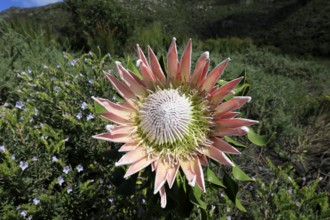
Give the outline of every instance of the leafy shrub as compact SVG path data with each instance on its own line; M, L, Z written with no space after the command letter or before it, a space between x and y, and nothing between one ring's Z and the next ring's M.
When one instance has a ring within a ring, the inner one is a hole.
M120 218L138 214L139 209L145 209L141 199L138 195L129 201L123 197L114 194L114 188L121 184L124 180L114 176L122 174L125 170L114 168L111 161L118 156L115 152L105 150L115 147L103 142L96 141L91 138L94 133L103 130L100 121L95 115L91 96L113 97L113 93L108 86L100 73L103 68L109 68L108 56L99 59L93 52L78 58L74 58L65 53L67 64L55 67L47 66L35 69L20 76L20 88L17 92L19 96L16 102L7 104L1 107L0 129L2 134L0 138L1 147L0 158L0 214L3 219L26 217L31 216L42 219L59 218L72 218L81 219L114 216Z
M107 53L109 49L116 49L110 52L122 55L121 49L124 45L131 34L133 27L130 15L127 10L122 7L118 2L111 0L108 1L104 0L66 0L65 3L72 14L74 19L75 27L72 34L71 32L72 43L74 43L75 48L79 49L83 48L88 51L92 50L96 51L97 46L106 46L102 48L102 52Z
M228 54L236 52L243 52L250 48L254 46L252 39L248 38L243 39L236 37L229 37L231 38L226 38L208 39L204 41L202 48L205 50L210 50L211 52L220 53L226 53Z
M136 27L134 32L130 38L128 44L127 49L128 47L128 51L132 51L132 48L136 48L135 47L137 43L143 48L147 48L148 45L155 50L163 49L167 47L168 41L171 37L164 29L164 28L160 22L154 22L150 24L145 26L138 26Z
M263 173L267 176L271 176L268 181L263 181L259 180L249 186L249 190L254 199L252 199L250 214L253 219L324 219L330 216L329 208L328 196L326 192L317 193L317 185L319 184L319 180L308 180L304 177L300 178L293 178L292 170L293 170L291 166L278 167L274 166L270 160L267 160L267 167Z
M17 77L20 72L19 70L25 69L27 73L41 64L39 63L44 63L48 65L62 65L64 62L62 52L59 45L53 42L49 42L44 36L43 33L39 33L29 28L29 30L21 30L22 33L19 33L12 28L7 22L0 20L0 45L1 49L0 54L1 57L0 62L0 99L0 104L5 102L11 96L15 96L13 89L17 86L18 82Z

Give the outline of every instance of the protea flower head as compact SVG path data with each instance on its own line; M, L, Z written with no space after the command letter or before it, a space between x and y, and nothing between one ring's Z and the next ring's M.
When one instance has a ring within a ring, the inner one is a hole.
M208 74L209 64L209 53L205 52L198 58L193 72L191 74L191 63L192 43L190 39L179 62L175 38L173 38L167 56L167 67L165 75L152 49L148 48L148 60L138 44L137 46L139 58L137 62L142 78L141 79L135 74L122 66L120 62L115 62L122 82L112 75L106 72L104 74L125 101L117 104L105 99L92 97L94 100L106 110L100 116L116 124L107 126L107 132L93 136L94 138L113 142L126 143L118 150L125 153L115 166L130 165L124 177L126 178L150 165L155 172L154 193L159 193L161 198L161 207L166 207L166 200L165 183L171 189L175 181L178 170L182 170L188 182L192 187L196 185L205 193L205 185L202 165L207 166L209 158L225 165L234 166L233 162L225 154L239 154L239 151L224 140L224 136L238 136L247 134L248 130L247 126L257 123L257 121L235 117L240 113L234 111L252 99L247 96L237 96L225 101L226 96L234 93L233 89L239 84L242 78L237 78L219 87L216 84L229 62L229 58L220 63Z

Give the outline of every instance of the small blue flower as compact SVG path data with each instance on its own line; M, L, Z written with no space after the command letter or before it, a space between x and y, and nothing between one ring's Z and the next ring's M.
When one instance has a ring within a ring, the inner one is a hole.
M14 154L10 157L14 160L16 160L16 156Z
M28 70L29 75L32 71L32 69L30 67Z
M32 159L32 161L37 161L38 159L35 155Z
M5 150L5 146L3 145L1 146L0 147L0 151L4 152Z
M15 107L19 109L22 109L24 106L23 102L19 101L17 101Z
M76 117L79 121L82 117L82 113L80 111L76 116Z
M57 86L55 88L55 92L58 93L60 92L61 88Z
M58 183L61 187L64 182L65 182L62 176L58 177Z
M82 110L85 110L87 106L87 103L86 102L82 102L81 107Z
M86 117L87 121L94 119L94 115L91 113Z
M95 82L91 79L88 80L89 84L93 84Z
M20 214L22 215L20 216L26 217L27 213L27 211L26 210L22 210Z
M68 195L69 194L73 191L72 187L68 187L67 190Z
M70 167L69 166L65 166L63 169L63 172L66 174L68 174L70 170Z
M28 169L28 162L26 161L20 161L20 165L19 165L23 172L27 167Z
M36 197L33 199L33 203L36 205L38 205L40 203L40 199Z
M76 65L77 61L77 59L73 59L73 60L68 62L69 65L74 66Z
M35 114L34 112L35 117L36 115L37 117L39 112L37 108L34 108Z
M57 68L60 69L61 67L61 65L59 64L57 64Z
M58 160L56 156L52 156L52 162L57 162Z
M80 163L76 168L78 172L78 173L83 171L84 169L82 165Z

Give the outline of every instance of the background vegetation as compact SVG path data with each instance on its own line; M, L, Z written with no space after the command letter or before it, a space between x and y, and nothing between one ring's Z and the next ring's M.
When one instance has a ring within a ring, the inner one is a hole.
M200 205L193 207L188 197L187 207L177 207L173 198L169 197L169 208L160 211L158 198L144 188L148 178L134 176L125 182L122 178L125 169L112 166L121 154L115 152L119 145L93 140L92 135L104 130L105 123L97 117L91 96L106 97L116 100L116 95L104 78L101 70L109 70L115 74L114 61L118 60L131 66L136 59L135 43L139 43L144 50L151 44L160 59L165 54L172 36L177 36L180 54L188 37L193 37L193 61L206 49L211 53L212 67L230 55L232 61L224 76L225 81L244 73L246 77L246 90L254 99L243 111L244 116L261 121L254 129L256 133L272 137L265 146L261 147L251 143L244 138L238 139L246 148L237 143L243 154L232 159L255 181L239 182L240 189L238 196L246 211L237 209L224 189L215 188L211 180L207 185L207 193L199 198L205 202L205 210L210 219L329 219L330 163L329 139L330 129L330 93L329 64L326 60L329 56L329 2L320 0L302 1L190 1L142 1L68 0L63 3L32 9L12 9L0 14L3 18L0 22L0 219L32 218L37 219L108 219L165 217L173 219L185 217L193 219L206 215ZM223 181L238 181L228 170L213 165L213 169ZM138 180L138 187L130 187ZM244 181L250 178L237 178Z

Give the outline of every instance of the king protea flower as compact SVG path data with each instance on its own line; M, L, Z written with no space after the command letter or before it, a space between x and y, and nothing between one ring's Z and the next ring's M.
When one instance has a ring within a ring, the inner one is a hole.
M223 140L225 136L238 136L247 134L248 130L247 126L257 123L257 121L235 117L240 113L234 111L252 99L247 96L237 96L225 101L226 96L234 93L233 89L239 84L242 78L237 78L219 87L216 84L229 62L229 58L220 63L208 74L209 64L209 52L204 52L197 61L194 70L191 74L191 63L192 43L190 39L179 62L175 38L173 38L167 56L166 75L162 69L153 50L148 47L148 60L138 44L137 46L139 58L137 62L142 78L137 77L134 73L122 66L120 62L115 62L122 82L109 73L104 72L107 78L125 101L117 104L105 99L92 97L92 98L107 111L100 116L116 124L107 126L107 132L94 136L94 138L113 142L126 143L118 150L125 153L115 166L130 165L124 177L127 178L150 165L155 172L154 193L159 193L161 198L161 207L165 207L167 202L165 188L165 183L171 189L175 181L178 170L182 170L188 182L192 186L196 185L205 193L205 185L202 165L208 166L208 158L228 166L234 166L233 162L225 154L241 154L238 150Z

